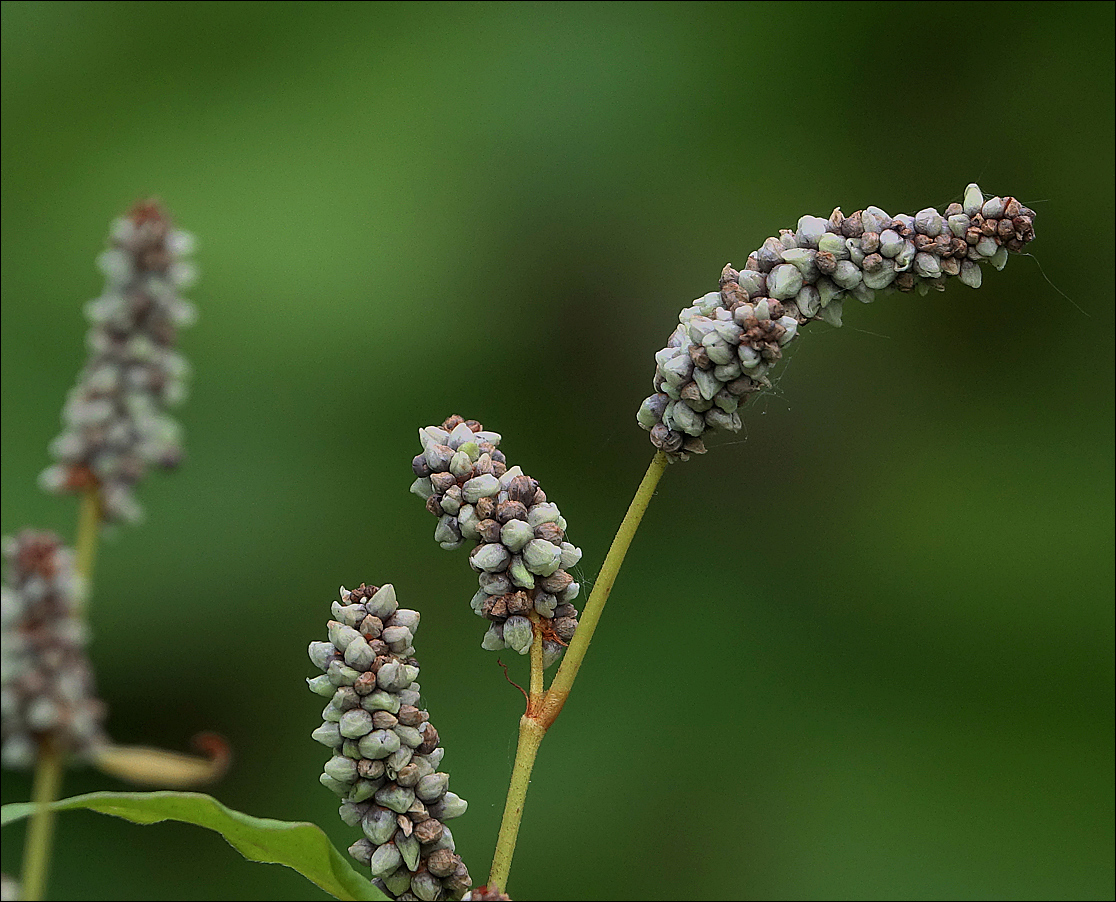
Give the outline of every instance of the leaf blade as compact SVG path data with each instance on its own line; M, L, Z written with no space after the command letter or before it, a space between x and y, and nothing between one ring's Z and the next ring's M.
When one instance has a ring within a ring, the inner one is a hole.
M342 900L389 900L371 882L355 871L316 825L306 822L292 822L251 816L229 808L205 793L161 791L157 792L96 792L53 802L51 808L57 811L89 810L146 825L168 820L179 821L215 831L248 860L290 867L327 892ZM5 804L0 812L0 825L4 826L31 815L37 806L33 803Z

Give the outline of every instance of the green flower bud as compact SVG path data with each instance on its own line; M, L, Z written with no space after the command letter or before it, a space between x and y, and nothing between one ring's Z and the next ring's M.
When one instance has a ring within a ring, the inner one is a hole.
M449 776L444 773L434 773L421 779L416 788L416 795L421 801L429 803L441 799L447 790L449 782Z
M338 723L326 722L312 732L312 738L326 746L332 748L340 748L343 742Z
M394 783L390 783L381 788L375 795L376 802L384 807L401 814L405 814L415 800L415 791L408 787L402 787Z
M413 834L408 836L400 831L396 831L394 842L402 857L404 864L409 871L416 871L420 860L421 850L419 841ZM412 879L412 890L413 888L413 877Z
M379 846L370 859L370 871L374 877L384 878L389 876L397 870L402 862L402 856L397 847L392 843L386 843Z
M328 678L324 674L312 678L308 678L306 682L311 691L316 694L327 697L332 696L335 688Z
M355 761L340 755L336 755L325 764L324 772L339 783L352 784L357 778L357 767Z
M373 730L372 714L361 708L355 708L344 713L339 724L339 732L342 737L349 739L359 739Z
M365 814L361 823L362 830L369 841L376 845L384 844L393 836L397 828L397 819L395 813L384 806L372 805Z
M344 797L348 794L350 788L350 784L339 781L334 778L327 773L322 773L319 778L319 782L325 787L339 796Z
M533 638L533 631L531 623L527 617L518 615L509 617L504 623L503 640L506 645L521 654L528 652Z

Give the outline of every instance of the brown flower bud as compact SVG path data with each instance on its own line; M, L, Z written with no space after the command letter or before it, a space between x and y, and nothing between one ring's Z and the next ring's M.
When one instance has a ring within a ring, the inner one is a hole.
M416 754L424 755L428 754L438 747L439 743L439 736L437 731L433 725L428 722L427 725L423 741L416 750Z
M429 818L420 822L414 826L414 834L419 841L424 845L435 843L442 837L444 830L444 825L438 820L434 818Z
M443 494L457 484L457 478L451 473L445 472L431 474L430 480L436 494Z
M477 532L485 543L495 543L499 541L501 532L501 525L496 519L487 519L480 521L477 525Z
M533 503L535 494L539 486L538 481L528 476L518 476L511 480L507 487L508 499L514 502L519 502L529 507Z
M496 513L496 519L500 524L505 524L511 520L527 520L527 508L521 501L509 499L498 503Z
M564 531L555 523L544 523L534 529L535 537L548 541L556 545L561 545L565 538Z

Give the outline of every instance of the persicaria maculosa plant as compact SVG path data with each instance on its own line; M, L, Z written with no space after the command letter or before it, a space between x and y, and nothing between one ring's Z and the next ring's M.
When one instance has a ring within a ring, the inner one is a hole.
M175 228L159 203L145 199L113 223L107 249L97 259L106 281L100 295L86 304L88 358L62 408L63 429L48 448L55 462L40 474L39 484L51 494L80 496L76 547L71 549L55 534L27 529L4 542L5 584L3 589L2 758L4 767L34 770L34 810L25 849L19 898L40 898L44 892L52 838L52 809L66 766L90 765L132 783L170 787L196 786L218 778L228 763L228 749L221 737L204 733L194 741L208 757L201 759L164 750L116 744L104 730L106 704L96 696L92 664L87 653L92 572L99 535L104 528L119 523L137 524L143 516L136 492L151 467L173 471L183 460L181 430L168 411L185 399L189 366L177 349L179 330L195 322L195 308L179 292L194 280L192 235Z
M715 288L682 310L665 346L654 355L653 391L635 415L656 450L581 612L574 606L581 588L571 572L582 552L566 538L567 523L538 480L508 463L500 434L458 415L419 430L420 450L412 461L413 491L437 519L433 537L446 550L469 546L468 563L477 576L470 607L485 623L482 647L529 656L529 688L505 810L486 886L474 888L445 822L465 812L466 803L449 790L440 737L421 704L414 644L420 614L398 606L394 586L345 588L331 607L327 641L310 644L310 659L323 672L308 681L311 690L329 700L313 737L332 751L319 780L341 798L340 819L361 834L348 849L360 872L352 872L313 825L259 820L227 810L207 796L192 794L96 794L56 803L5 806L5 820L59 807L89 807L146 822L168 816L216 829L248 857L287 864L340 898L508 899L505 893L532 768L541 741L563 708L636 529L667 465L706 452L710 435L739 431L744 402L771 386L770 374L786 347L813 320L840 327L847 298L870 303L878 292L943 290L951 279L979 288L984 263L1001 270L1012 252L1021 252L1034 237L1034 212L1012 197L985 197L974 183L941 213L933 209L893 216L877 207L825 217L807 216L762 244L739 270L726 264ZM60 464L43 476L49 488L83 489L99 518L133 519L132 486L150 463L176 461L174 434L160 413L179 369L172 364L166 383L152 374L136 377L142 398L101 403L100 389L133 385L89 369L96 392L71 398L68 430L55 445ZM87 448L112 449L111 435L136 435L134 455L107 453L97 469ZM297 855L274 839L280 829L302 831ZM120 315L120 305L104 301L91 309L104 319ZM92 345L108 353L121 342L107 339ZM8 733L8 698L5 694L5 737ZM545 672L559 665L548 686Z

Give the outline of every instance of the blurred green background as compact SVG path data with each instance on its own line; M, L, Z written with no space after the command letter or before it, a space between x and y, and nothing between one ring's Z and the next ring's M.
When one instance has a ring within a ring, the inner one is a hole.
M452 788L471 802L453 832L477 883L488 874L523 701L479 643L484 627L467 606L476 582L463 552L443 553L430 538L435 522L407 492L418 427L459 411L504 434L504 449L561 505L590 583L653 450L633 419L679 309L717 285L719 271L801 216L877 204L894 213L950 203L974 179L989 193L1014 194L1039 211L1033 254L985 276L984 287L847 305L843 330L812 324L789 354L776 390L745 410L746 433L667 473L619 581L570 704L541 750L509 888L515 898L1109 898L1113 896L1113 5L1096 3L1023 4L283 4L5 3L3 7L3 532L34 524L73 536L76 506L36 488L64 396L84 358L81 304L101 290L94 262L111 220L139 197L155 194L199 241L198 323L182 340L196 373L184 408L188 465L142 487L148 522L105 540L96 570L93 656L117 741L183 748L196 730L228 735L237 759L215 796L248 814L318 822L342 849L356 838L316 779L327 752L310 739L322 705L303 685L337 585L394 581L404 603L422 610L422 688L445 744ZM145 828L79 812L60 817L53 897L106 899L323 898L293 872L246 863L216 836L175 824ZM94 773L74 773L65 793L127 787ZM17 872L23 828L3 834L4 872ZM3 801L27 799L28 776L4 773Z

